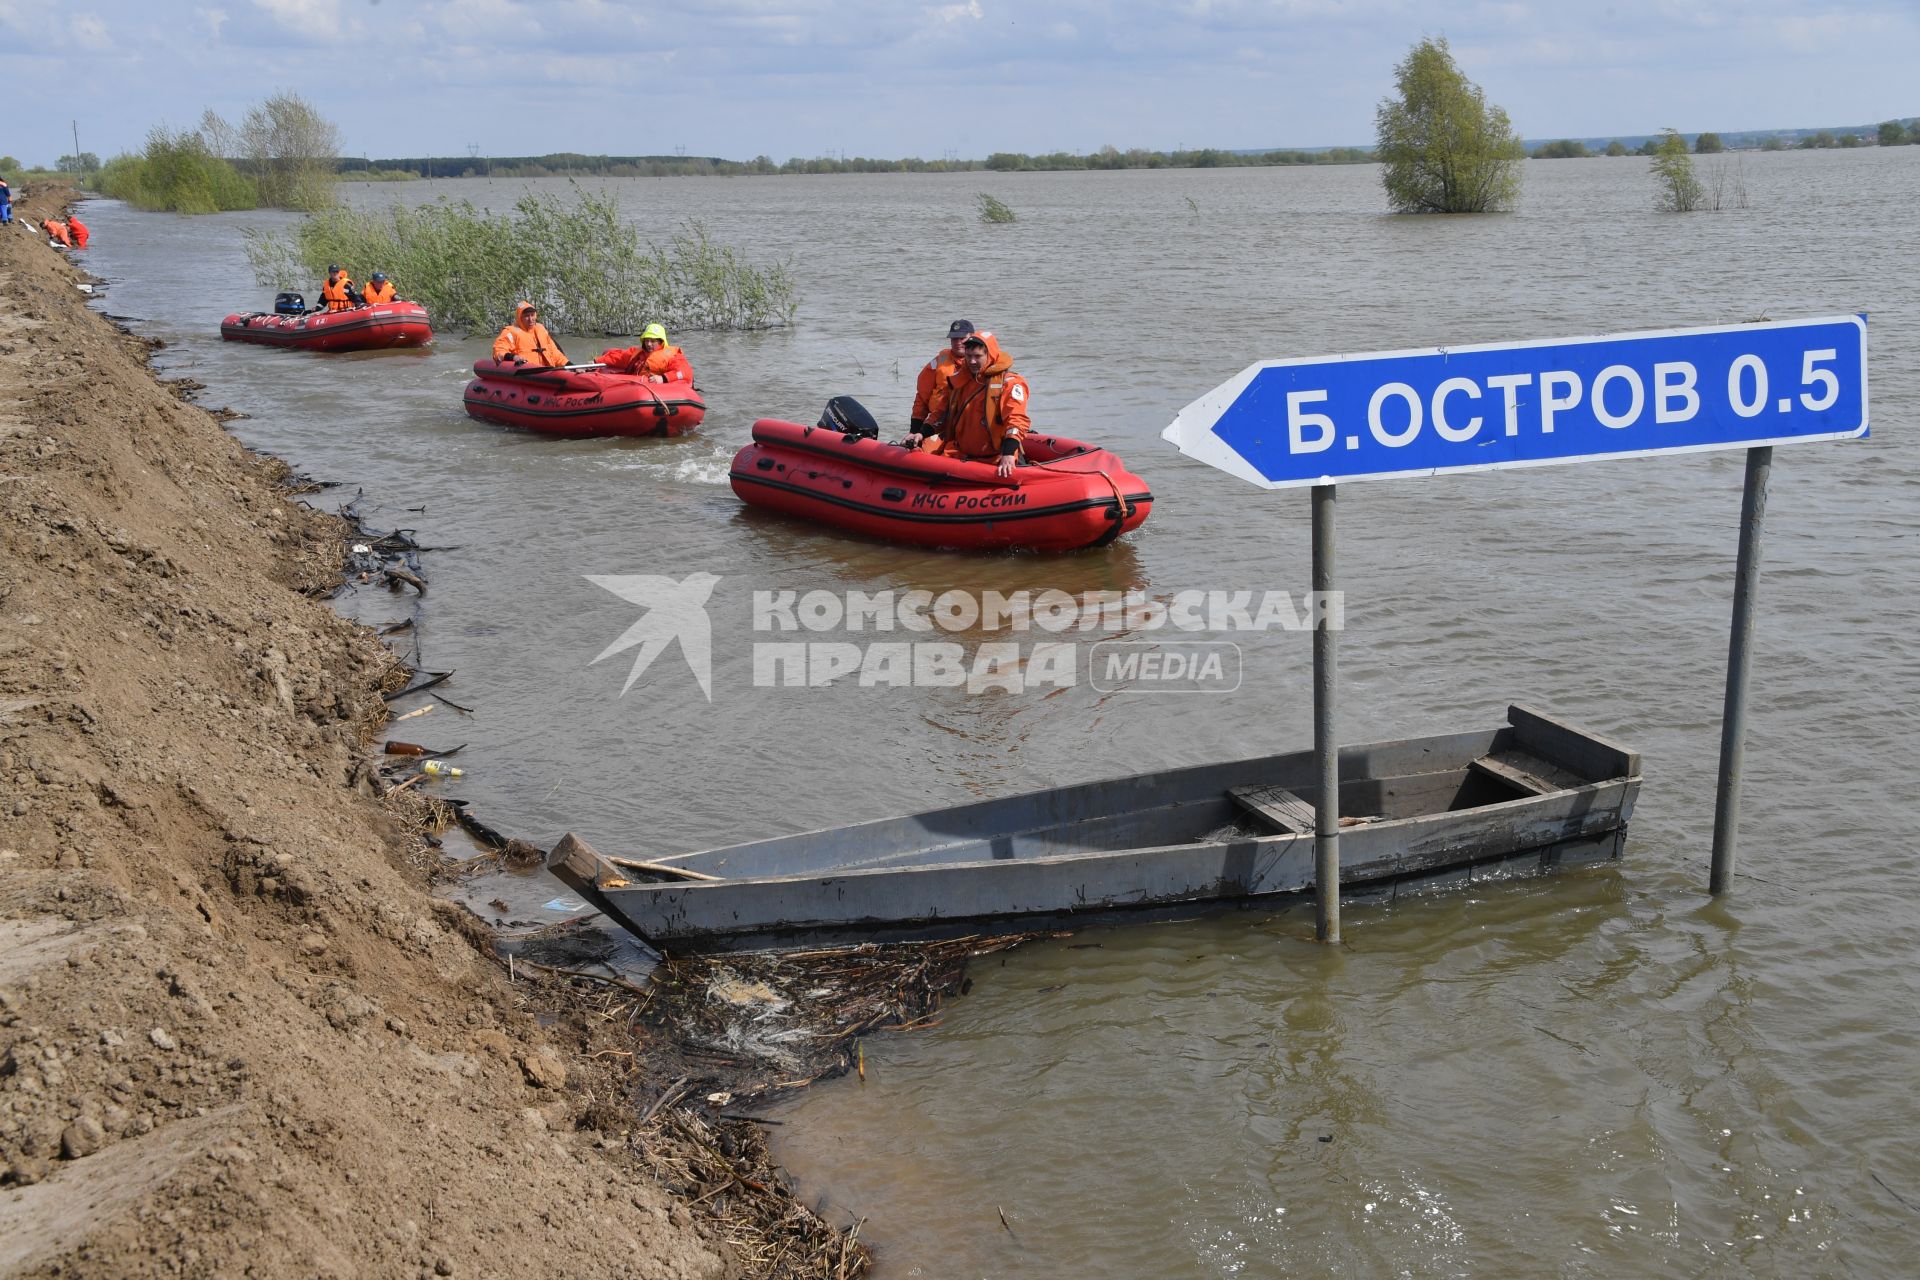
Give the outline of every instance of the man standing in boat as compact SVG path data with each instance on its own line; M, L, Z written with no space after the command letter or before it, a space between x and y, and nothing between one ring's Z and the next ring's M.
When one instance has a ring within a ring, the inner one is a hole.
M1031 426L1028 410L1030 391L1024 378L1011 370L1013 359L1001 349L993 332L977 330L963 340L963 367L935 392L923 430L908 435L906 444L951 457L994 462L999 478L1009 478L1020 455L1022 439Z
M923 434L933 398L937 390L962 368L964 341L975 332L974 324L960 318L950 323L947 347L936 353L918 372L915 397L910 412L910 433Z
M647 381L664 383L681 382L691 384L694 379L690 364L681 348L668 344L665 326L653 322L644 328L639 346L603 351L597 361L611 371L638 375Z
M498 362L520 366L530 363L547 367L563 367L569 362L539 318L538 310L531 302L521 301L516 305L514 322L503 329L493 344L493 355Z

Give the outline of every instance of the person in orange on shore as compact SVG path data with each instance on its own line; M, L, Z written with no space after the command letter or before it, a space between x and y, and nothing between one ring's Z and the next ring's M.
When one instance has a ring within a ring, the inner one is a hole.
M963 343L976 329L971 322L963 319L953 321L949 327L947 347L936 353L930 361L919 370L915 396L910 413L909 431L915 433L922 433L935 391L947 382L962 366Z
M601 353L598 362L613 371L639 375L650 382L693 382L693 372L682 349L668 344L665 329L660 323L646 325L638 347L609 350Z
M376 271L370 276L369 283L362 294L365 304L369 305L390 302L396 299L396 289L384 273Z
M350 277L337 264L329 266L327 279L321 290L325 310L330 312L350 309L357 304Z
M72 248L73 244L67 223L62 220L49 218L44 220L42 226L47 233L51 242L61 247Z
M995 462L997 476L1008 478L1021 454L1022 440L1031 427L1029 409L1030 390L1024 377L1012 371L1012 357L1001 349L993 332L978 330L963 341L963 369L935 393L925 434L908 436L907 443L951 457Z
M514 322L503 329L493 344L493 355L497 361L518 366L530 363L547 367L562 367L569 362L539 318L538 308L526 300L516 304Z
M90 239L90 230L80 219L76 214L69 214L67 224L74 249L85 250Z

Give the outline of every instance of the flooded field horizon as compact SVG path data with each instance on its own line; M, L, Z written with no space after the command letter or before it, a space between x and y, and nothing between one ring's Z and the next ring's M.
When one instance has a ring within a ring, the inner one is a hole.
M166 343L156 362L246 415L238 438L340 488L312 498L417 533L432 587L418 602L365 593L344 603L358 617L413 611L424 665L458 673L442 690L457 703L407 726L415 741L467 743L464 778L440 783L508 833L547 844L569 829L608 852L656 856L1067 783L1311 745L1310 637L1285 626L1231 633L1243 675L1231 695L1094 688L1075 634L1076 679L1017 691L927 685L790 687L768 676L760 645L799 638L865 643L872 634L779 632L755 603L767 593L1305 593L1309 572L1307 495L1262 493L1175 453L1158 435L1180 407L1254 360L1866 312L1874 437L1776 450L1758 603L1738 887L1716 902L1705 891L1742 462L1737 452L1341 487L1341 739L1354 743L1481 727L1530 702L1641 751L1646 782L1619 865L1350 910L1342 947L1314 945L1311 907L1091 930L987 959L936 1028L866 1040L866 1076L808 1089L777 1110L776 1147L802 1188L878 1246L881 1276L1401 1274L1905 1274L1920 1236L1920 932L1913 790L1902 775L1920 749L1916 642L1920 308L1903 253L1920 193L1920 148L1736 155L1748 207L1692 216L1656 215L1644 160L1531 161L1517 212L1474 218L1389 218L1373 168L608 180L631 218L662 237L688 217L756 259L792 258L802 300L794 326L764 333L680 334L711 407L701 431L678 441L549 441L468 420L459 391L492 335L446 335L427 352L321 358L220 343L220 316L267 303L241 252L246 229L286 224L276 212L187 219L89 205L103 309ZM1153 517L1114 547L1071 556L948 556L849 538L745 510L727 487L727 463L760 415L812 422L830 395L855 395L892 431L904 426L914 375L956 316L995 328L1031 383L1037 425L1114 449L1154 489ZM607 654L640 610L593 579L713 576L708 689L676 646L628 684L633 651ZM502 207L534 183L466 180L347 188L354 202L465 198ZM532 876L509 893L515 918L564 919L564 888ZM1003 227L976 220L981 188L1019 214ZM965 626L936 636L971 647L1016 637ZM576 357L618 343L559 335Z

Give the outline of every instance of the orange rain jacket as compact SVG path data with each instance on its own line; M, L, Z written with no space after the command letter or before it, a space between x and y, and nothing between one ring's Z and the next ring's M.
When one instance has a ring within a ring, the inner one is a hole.
M567 358L543 324L536 320L529 321L529 314L537 310L530 302L522 301L515 305L515 322L504 328L493 344L493 353L496 360L511 361L516 359L549 367L561 367L568 363Z
M693 374L690 364L680 347L664 344L661 348L648 355L640 346L609 350L601 353L597 361L613 371L641 375L655 381L666 382L693 382Z
M83 250L87 248L90 237L90 229L75 215L69 215L67 225L72 239L73 247Z
M976 379L964 365L934 394L927 431L941 435L940 452L951 457L989 460L1019 452L1020 442L1031 426L1028 409L1030 393L1026 379L1011 370L1013 358L1001 349L994 334L981 330L971 336L984 341L989 359L982 378Z
M910 426L917 431L927 419L933 399L938 389L952 378L956 372L966 372L949 346L942 349L919 371L914 399L910 413Z
M45 219L42 226L47 232L51 240L66 247L72 247L73 243L69 231L67 223L57 219Z
M375 304L391 302L395 299L397 290L389 279L388 281L377 283L370 282L361 293L367 304Z
M330 312L351 309L354 305L350 296L352 282L345 270L330 276L321 291L326 310Z

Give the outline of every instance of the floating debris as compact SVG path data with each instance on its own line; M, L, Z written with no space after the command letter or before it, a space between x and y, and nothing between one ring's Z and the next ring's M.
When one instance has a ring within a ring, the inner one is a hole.
M730 1106L864 1068L860 1037L879 1029L907 1030L934 1026L944 998L969 986L966 971L970 960L1057 932L1028 932L907 944L862 944L839 948L664 959L654 970L648 1000L636 1016L652 1034L651 1055L660 1074L684 1075L696 1097L727 1093Z

